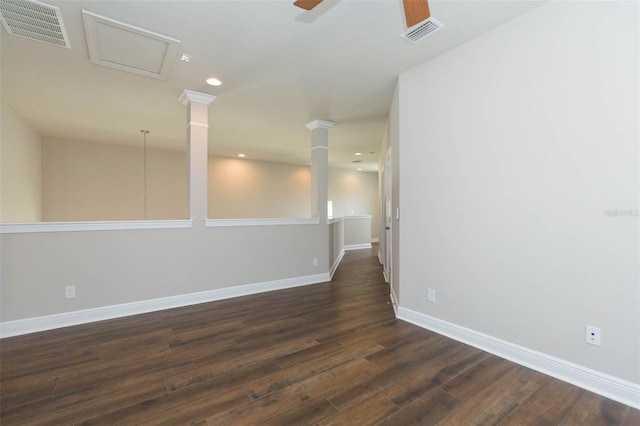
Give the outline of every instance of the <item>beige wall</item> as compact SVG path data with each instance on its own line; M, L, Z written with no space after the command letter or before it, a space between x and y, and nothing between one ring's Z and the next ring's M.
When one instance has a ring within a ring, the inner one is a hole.
M144 218L144 196L143 149L135 147L45 139L43 143L43 221L58 221L138 220ZM270 162L210 156L208 174L208 217L220 219L235 218L285 218L310 217L310 167ZM185 153L150 149L147 153L147 219L186 219L187 176ZM329 173L329 195L333 197L334 215L373 215L372 236L377 238L379 223L377 188L377 174L331 169Z
M336 263L344 251L344 219L336 219L334 220L330 220L329 229L329 263L331 267L331 273L335 272L337 265Z
M43 179L43 221L145 220L144 153L142 148L116 145L45 139L43 145L42 175ZM184 152L178 152L149 149L147 153L147 219L185 219L187 210L186 197L187 182L186 157Z
M216 219L237 218L301 218L310 216L310 172L309 167L270 162L210 156L208 172L209 176L208 187L209 196L208 205L208 217Z
M136 302L148 302L158 299L260 283L326 274L329 270L328 229L327 224L206 228L194 223L194 227L187 229L158 229L0 234L2 253L0 260L0 322L102 308ZM64 299L64 288L69 285L76 285L76 298ZM313 258L318 258L318 265L314 267Z
M402 307L640 385L640 270L639 217L639 153L640 5L636 2L549 2L425 64L410 70L400 76L400 246L402 257L399 293ZM602 328L602 345L597 347L585 344L585 324ZM437 303L427 303L427 286L437 291ZM626 216L606 216L607 209L632 212Z
M0 99L0 118L1 122L0 149L0 223L16 223L39 222L42 217L41 194L41 137L8 105Z
M307 217L310 213L310 167L243 159L216 157L209 157L209 218L240 218ZM328 182L329 198L333 203L333 216L372 215L372 235L375 239L379 234L379 210L377 173L352 171L339 169L329 169Z
M370 244L371 240L371 219L366 216L348 216L344 218L344 243L345 247L350 246L361 246L365 244Z
M329 169L329 200L333 202L333 217L351 216L372 215L371 228L371 238L379 238L380 217L380 204L378 196L378 173L374 172L365 172L337 169Z

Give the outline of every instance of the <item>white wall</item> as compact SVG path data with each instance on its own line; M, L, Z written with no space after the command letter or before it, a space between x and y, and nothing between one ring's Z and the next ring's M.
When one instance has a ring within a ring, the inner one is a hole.
M606 217L606 209L639 209L639 4L635 2L550 2L448 53L400 75L400 187L402 268L400 306L635 383L640 383L640 265L638 217ZM585 345L585 324L602 327L602 347ZM437 303L426 303L427 286L437 290Z
M41 191L41 138L10 106L0 99L0 119L1 123L0 144L0 223L38 222L42 219Z
M209 193L208 208L208 218L297 218L310 217L310 171L309 167L270 162L209 156L209 174L208 189Z
M43 221L92 221L115 220L145 220L144 153L143 148L106 144L59 140L46 138L43 142L42 172L43 180ZM187 166L185 153L153 149L147 149L147 219L161 220L168 219L185 219L187 215Z

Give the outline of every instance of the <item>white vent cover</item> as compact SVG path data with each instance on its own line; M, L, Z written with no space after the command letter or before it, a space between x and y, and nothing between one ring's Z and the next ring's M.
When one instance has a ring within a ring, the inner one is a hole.
M0 18L4 27L9 34L62 47L70 48L70 47L59 8L31 0L0 0Z
M440 29L444 27L444 25L432 17L429 18L411 28L400 36L412 43L415 43Z

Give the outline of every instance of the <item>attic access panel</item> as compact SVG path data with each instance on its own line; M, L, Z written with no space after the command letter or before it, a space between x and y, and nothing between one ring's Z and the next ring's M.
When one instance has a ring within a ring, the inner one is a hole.
M174 64L177 59L181 42L180 40L153 32L83 10L83 16L90 59L92 63L136 74L158 79L165 80L169 77Z

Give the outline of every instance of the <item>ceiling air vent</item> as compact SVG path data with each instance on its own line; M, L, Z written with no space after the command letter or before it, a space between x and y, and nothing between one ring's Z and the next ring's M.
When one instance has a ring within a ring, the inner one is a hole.
M435 19L431 17L417 25L408 30L408 31L400 36L412 43L415 43L440 29L444 27L444 25Z
M70 48L70 47L59 8L31 0L0 0L0 18L4 27L9 34L62 47Z

